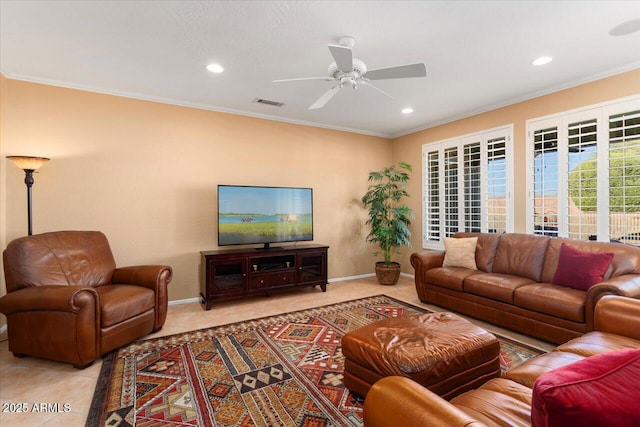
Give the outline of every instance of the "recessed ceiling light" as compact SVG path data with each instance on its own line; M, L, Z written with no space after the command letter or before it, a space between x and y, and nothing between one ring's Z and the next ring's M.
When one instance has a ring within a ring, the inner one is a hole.
M213 63L206 66L207 70L213 73L221 73L224 71L223 67L218 64Z
M410 114L414 112L413 108L407 107L405 108L401 111L404 114Z
M553 60L552 57L547 56L543 56L536 59L532 62L532 65L540 66L541 65L545 65L549 63Z

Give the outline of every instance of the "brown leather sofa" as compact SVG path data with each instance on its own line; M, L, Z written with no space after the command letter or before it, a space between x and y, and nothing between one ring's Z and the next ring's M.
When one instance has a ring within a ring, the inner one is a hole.
M103 233L95 231L60 231L18 238L9 243L3 254L7 294L0 298L0 311L7 316L9 348L17 358L27 355L73 364L77 368L88 367L98 357L145 335L161 329L166 319L168 298L167 287L172 278L172 270L170 266L152 265L117 268L107 239Z
M415 286L420 300L551 342L559 344L592 330L594 326L593 316L595 304L603 295L614 294L640 299L640 248L618 243L588 241L513 233L498 234L478 233L455 233L454 238L478 237L475 258L478 270L456 267L442 267L445 251L427 250L412 254L411 262L415 270ZM558 266L559 253L563 242L584 252L614 253L614 258L604 276L604 280L585 291L550 283Z
M490 380L478 388L459 395L449 402L407 378L396 376L387 377L375 383L367 395L364 406L364 422L367 427L452 426L531 426L531 411L533 384L539 376L554 369L564 367L570 368L571 364L591 356L625 348L640 348L640 300L616 296L605 296L598 303L595 310L594 323L595 330L559 346L552 351L527 361L498 378ZM610 400L615 402L616 396L608 396Z

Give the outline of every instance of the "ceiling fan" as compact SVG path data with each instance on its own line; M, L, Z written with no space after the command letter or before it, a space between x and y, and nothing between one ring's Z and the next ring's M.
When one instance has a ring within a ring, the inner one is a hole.
M273 83L307 80L318 80L331 81L336 83L313 103L308 109L312 110L319 109L325 106L330 99L344 86L349 86L356 90L359 86L369 86L387 96L391 96L372 84L372 80L422 77L426 77L426 69L423 63L368 70L365 63L352 55L352 49L355 43L355 38L346 36L338 39L338 45L329 44L328 47L334 60L329 66L328 71L329 77L314 77L274 80Z

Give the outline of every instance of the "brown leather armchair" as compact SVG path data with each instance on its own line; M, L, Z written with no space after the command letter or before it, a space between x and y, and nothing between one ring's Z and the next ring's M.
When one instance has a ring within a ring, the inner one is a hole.
M138 338L161 329L166 319L168 298L167 287L172 278L172 267L161 265L151 265L116 268L114 258L105 234L95 231L60 231L18 238L9 243L3 254L7 294L0 299L0 311L7 316L9 341L9 349L17 357L28 355L63 362L72 363L74 367L81 369L91 365L95 359Z

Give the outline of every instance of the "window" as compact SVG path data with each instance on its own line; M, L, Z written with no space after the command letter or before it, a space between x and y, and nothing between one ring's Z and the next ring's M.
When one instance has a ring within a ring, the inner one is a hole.
M634 97L527 121L527 174L529 190L527 204L527 233L604 241L614 240L640 245L640 98Z
M511 193L512 173L512 125L448 140L423 145L423 248L443 248L443 237L448 237L459 231L496 232L512 231L512 214L513 210Z

